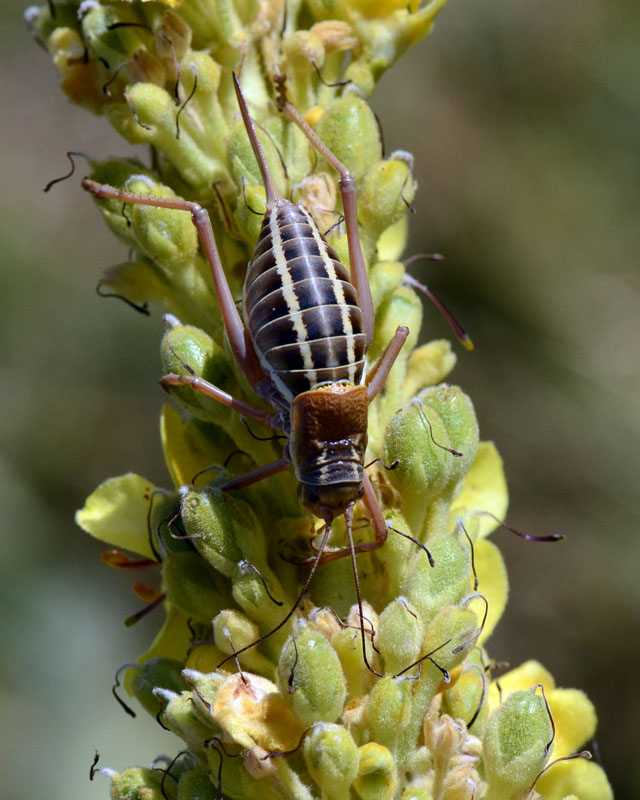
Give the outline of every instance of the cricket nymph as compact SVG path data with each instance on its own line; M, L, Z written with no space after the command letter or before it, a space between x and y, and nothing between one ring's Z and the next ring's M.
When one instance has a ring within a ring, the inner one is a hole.
M273 401L290 412L289 453L299 485L299 498L307 509L322 519L331 519L343 513L346 507L361 495L367 437L367 391L361 384L364 372L365 338L357 295L346 268L322 236L308 210L279 198L265 215L260 235L247 271L243 294L245 323L260 363L277 393Z

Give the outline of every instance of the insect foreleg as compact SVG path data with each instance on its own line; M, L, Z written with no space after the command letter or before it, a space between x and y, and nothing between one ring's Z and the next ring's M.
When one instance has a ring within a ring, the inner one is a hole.
M112 199L134 204L188 211L200 237L204 251L210 266L224 326L233 355L250 384L255 388L265 377L232 296L221 262L209 216L206 210L196 203L179 198L161 198L131 193L85 178L82 182L83 188L101 199Z
M337 158L294 107L287 101L285 96L280 96L279 108L286 117L297 125L326 160L340 174L339 185L342 198L349 253L351 280L355 288L363 319L363 328L365 335L365 353L372 342L374 327L374 310L366 266L358 232L357 213L356 182L345 165Z
M369 404L374 399L381 389L403 345L406 340L410 330L405 326L399 326L390 342L387 345L384 351L374 366L367 375L366 381Z
M363 501L372 523L375 537L374 541L362 542L346 548L325 553L320 560L321 565L349 556L353 553L370 552L379 548L385 543L388 535L388 527L384 518L381 507L370 480L365 472L362 484L364 490Z

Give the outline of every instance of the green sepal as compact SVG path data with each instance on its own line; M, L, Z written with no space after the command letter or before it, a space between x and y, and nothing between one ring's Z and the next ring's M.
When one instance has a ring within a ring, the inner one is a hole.
M242 190L243 183L248 186L263 187L262 175L242 118L238 116L231 126L227 146L228 162L232 178L235 182L238 191ZM262 148L269 172L278 190L283 197L288 196L288 181L275 143L282 137L276 127L281 125L281 121L277 118L267 118L267 124L268 135L256 124L256 132ZM243 204L242 197L238 205ZM256 207L256 211L264 211Z
M328 722L335 722L342 712L346 695L346 680L336 651L321 633L313 630L302 621L296 625L293 635L286 641L281 653L276 678L280 691L290 704L296 715L303 725L307 726L319 721Z

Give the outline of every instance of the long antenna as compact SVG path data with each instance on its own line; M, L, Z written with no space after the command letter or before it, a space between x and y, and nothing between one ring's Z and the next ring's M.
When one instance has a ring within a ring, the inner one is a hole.
M282 199L278 191L268 168L262 147L257 136L253 121L249 114L247 106L236 75L237 74L233 73L233 80L240 111L255 155L260 169L266 194L266 204L267 210L271 209L278 201Z

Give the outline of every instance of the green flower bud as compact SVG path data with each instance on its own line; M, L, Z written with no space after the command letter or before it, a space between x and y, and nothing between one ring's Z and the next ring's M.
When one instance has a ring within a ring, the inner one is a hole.
M156 84L140 82L128 87L126 94L126 103L114 103L107 106L106 111L114 127L132 143L151 143L168 158L184 181L191 187L209 194L209 187L215 182L226 177L225 165L209 155L208 149L196 140L189 126L179 125L177 115L179 110L169 92Z
M449 536L428 544L434 563L433 568L420 550L414 555L412 566L408 573L402 589L412 608L415 608L422 623L429 624L439 610L448 604L457 603L471 588L471 562L469 543L458 536Z
M250 562L277 592L282 592L267 562L266 541L256 514L246 502L213 487L198 489L191 487L182 487L182 519L186 530L199 553L213 567L227 577L236 579L244 573L246 565L242 562Z
M321 789L323 800L349 800L350 796L349 788L358 775L360 755L351 734L342 726L330 723L318 723L310 731L304 739L303 751L306 764L311 776Z
M393 674L397 674L412 663L419 657L426 627L404 597L399 597L387 606L380 616L376 643L384 659L385 671Z
M444 669L451 673L465 658L467 654L474 644L474 635L477 631L478 623L476 616L472 611L451 605L443 608L434 619L428 627L423 646L423 652L433 651L433 658L440 668ZM429 670L429 662L423 662L423 669ZM437 674L433 671L433 675L437 678Z
M215 342L208 334L198 328L183 325L177 322L166 329L162 340L161 349L162 368L164 372L182 375L195 373L224 391L232 391L235 386L232 369L222 347ZM229 428L232 410L215 399L207 396L189 386L176 386L170 388L171 395L188 411L204 421L212 422L224 428ZM193 373L186 369L185 364L189 366Z
M172 209L136 204L128 204L123 211L121 201L110 201L118 204L121 216L124 213L131 223L131 227L138 248L150 257L165 271L170 275L185 271L197 253L198 241L197 233L188 212ZM123 186L123 190L137 194L161 198L176 198L175 193L167 187L142 175L133 175Z
M383 438L387 421L400 409L404 401L404 382L406 374L406 367L411 349L416 345L422 318L422 305L420 300L411 289L400 287L381 303L376 315L376 326L368 363L375 363L393 337L399 324L409 326L409 335L392 368L385 382L384 391L371 404L369 412L369 445L374 452L380 452L383 446Z
M509 798L532 784L547 762L553 733L551 719L544 699L534 687L528 690L515 692L509 695L498 709L489 718L483 738L484 762L490 797L497 800Z
M195 752L200 752L205 741L212 736L220 733L219 727L215 724L197 696L195 692L184 692L177 694L161 688L157 688L154 693L157 700L154 716L158 713L159 707L164 706L161 716L164 725L185 741ZM193 670L184 670L183 675L197 674Z
M370 693L367 708L367 715L372 739L395 753L397 742L403 730L409 722L411 709L411 687L410 682L400 682L389 675L376 682Z
M404 513L413 531L418 533L422 540L431 533L441 535L448 533L448 507L452 496L473 460L477 447L478 430L471 400L456 387L444 385L422 392L393 417L387 429L384 444L384 459L390 462L397 459L398 465L387 477L402 496Z
M470 730L479 735L483 730L489 712L488 693L484 671L479 664L467 663L463 666L462 671L450 688L445 691L443 697L443 708L452 718L465 721L468 726L473 719L473 724Z
M161 788L163 772L148 768L137 767L128 769L121 773L116 773L111 776L110 800L166 800Z
M232 579L232 590L233 598L245 612L249 616L258 623L263 631L271 630L280 622L285 613L284 609L292 605L293 600L286 595L279 580L269 567L263 564L259 572L254 564L247 561L240 561Z
M361 225L363 250L367 253L372 253L382 233L406 214L407 205L413 198L416 186L407 164L404 160L391 158L375 164L366 175L362 183L359 199L359 218Z
M404 265L400 262L388 261L381 261L376 263L369 269L369 282L373 301L374 309L378 309L383 301L397 289L400 288L405 271ZM402 321L397 324L409 324ZM373 335L377 335L377 328Z
M452 350L450 342L446 340L435 340L413 350L410 355L407 367L407 374L405 384L405 402L414 396L422 389L442 382L454 367L457 359L456 354Z
M354 604L346 617L346 625L339 630L331 639L331 643L339 658L346 679L349 697L360 697L365 695L372 685L374 676L364 663L362 642L361 623L358 606ZM365 647L368 663L375 668L380 666L377 656L372 645L371 631L377 631L378 617L374 610L367 601L363 601L362 606L365 634ZM344 581L353 580L352 572L347 578L345 574Z
M156 716L162 705L153 691L159 688L175 693L186 691L188 687L183 678L181 673L183 666L178 660L157 657L149 660L135 669L135 676L131 684L135 697L140 703L151 715Z
M149 187L157 187L159 192L169 192L168 188L157 182L157 178L141 163L134 159L110 159L106 161L91 163L91 178L97 182L113 186L124 191L129 179L138 179L137 188L149 191ZM126 246L138 248L139 244L135 235L131 219L132 205L124 206L121 201L96 199L95 200L102 215L112 231ZM140 187L141 181L147 185Z
M192 487L185 487L182 492L182 520L187 531L201 556L219 572L229 578L234 574L237 563L244 558L236 539L236 530L233 518L227 506L227 497L218 490L209 488L196 489Z
M409 786L405 791L402 796L401 800L433 800L433 797L432 793L425 789L420 788L416 788Z
M267 673L272 674L273 666L257 649L250 646L259 639L260 633L257 625L245 615L235 609L225 609L218 614L213 621L214 640L216 645L225 656L229 656L246 647L250 648L239 654L239 661L245 667L258 674ZM234 662L230 659L227 663L227 669L231 668Z
M163 575L165 588L173 604L191 616L196 621L206 622L218 613L229 601L222 592L219 577L215 575L202 557L193 551L187 551L170 555L163 564Z
M195 797L199 800L217 800L218 796L217 790L212 781L209 772L205 766L199 765L192 769L185 770L181 775L178 782L176 800L194 800Z
M240 190L244 183L247 187L263 187L262 175L242 119L238 118L231 126L227 145L228 161L232 177ZM271 130L273 123L267 127L268 135L256 124L256 131L270 172L278 190L283 196L287 196L288 190L288 181L278 151L276 143L280 138L276 130ZM255 201L251 204L255 211L263 211L264 206L258 205ZM242 198L238 204L238 209L245 206ZM255 244L256 238L251 239L251 245ZM260 219L255 215L257 220L260 225Z
M363 99L354 94L348 94L328 104L315 129L317 134L338 159L347 167L356 181L360 181L381 157L381 148L378 125L371 109ZM363 207L359 206L359 217Z
M278 667L277 680L282 695L287 699L299 720L306 726L318 721L333 722L341 715L346 695L346 683L338 655L322 634L309 628L303 621L296 626L294 634L287 640L282 650Z
M376 743L371 742L360 747L360 756L359 775L354 784L357 794L364 800L393 800L397 783L397 776L393 757L387 748Z
M210 724L214 718L213 704L217 699L221 687L226 683L227 678L223 672L202 673L191 669L183 669L183 676L192 690L192 702L195 710L202 721ZM170 715L170 705L175 700L171 699L166 714Z

